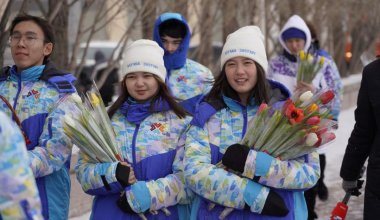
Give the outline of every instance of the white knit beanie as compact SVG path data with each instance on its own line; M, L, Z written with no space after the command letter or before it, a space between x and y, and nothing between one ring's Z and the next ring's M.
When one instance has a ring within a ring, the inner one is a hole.
M155 41L143 39L135 41L128 46L127 47L124 53L123 62L121 69L121 76L123 77L128 74L134 72L146 72L151 73L158 76L165 83L166 73L166 69L164 65L163 54L164 56L164 51Z
M265 49L264 44L264 37L259 27L255 26L245 26L232 33L228 35L222 51L221 58L221 70L224 65L229 59L240 56L249 58L257 62L264 70L266 74L267 71L268 63Z

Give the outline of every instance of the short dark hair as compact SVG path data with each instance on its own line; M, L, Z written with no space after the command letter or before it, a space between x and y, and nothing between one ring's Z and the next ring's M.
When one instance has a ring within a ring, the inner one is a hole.
M162 37L166 35L173 38L183 38L186 36L187 30L186 26L181 21L174 19L170 19L166 21L165 21L159 25L159 35Z
M48 23L48 21L44 19L39 17L26 14L22 14L14 18L11 24L10 30L10 34L12 35L15 27L19 23L27 21L31 21L38 25L42 30L44 35L44 43L52 43L54 50L55 39L53 30L52 26ZM43 63L46 63L48 59L52 53L50 53L50 54L44 57L44 59Z
M46 43L50 43L54 44L55 43L55 39L52 26L48 23L48 21L42 18L26 14L22 15L20 15L14 18L11 24L10 31L11 35L12 34L16 25L22 22L27 21L31 21L37 24L42 30L44 34L44 42Z
M225 65L224 65L221 72L216 79L214 84L206 98L206 101L212 101L216 99L222 99L222 95L224 95L235 100L241 101L236 91L232 88L228 82L226 75L225 69ZM251 92L249 99L254 97L257 104L265 103L269 103L269 90L270 86L265 76L265 72L263 68L255 61L257 72L257 82L255 86Z

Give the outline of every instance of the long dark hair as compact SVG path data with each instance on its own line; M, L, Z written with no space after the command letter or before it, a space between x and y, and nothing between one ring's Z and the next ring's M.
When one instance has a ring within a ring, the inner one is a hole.
M211 101L217 99L222 99L222 94L237 101L241 101L237 92L232 88L228 82L226 75L225 69L225 65L224 65L221 72L217 77L214 84L206 98L206 101ZM269 102L269 84L265 76L265 72L261 66L255 62L257 73L257 82L254 88L252 90L248 100L255 98L256 103L260 104L264 102L267 103Z
M187 115L189 115L183 107L179 105L175 98L171 95L168 89L166 84L159 79L156 75L152 75L157 81L159 86L159 90L157 94L151 99L151 105L150 110L153 111L154 106L153 104L160 98L166 100L173 111L179 118L183 118ZM121 93L117 100L116 100L108 110L108 114L110 118L111 118L120 107L130 96L127 89L125 81L127 76L128 75L125 75L120 83L121 87Z

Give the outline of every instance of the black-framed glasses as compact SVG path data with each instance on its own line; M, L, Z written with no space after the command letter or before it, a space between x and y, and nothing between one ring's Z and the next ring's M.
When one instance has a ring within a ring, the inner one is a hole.
M23 41L23 43L27 46L33 46L37 40L42 40L42 39L35 37L37 36L31 35L13 34L9 37L9 45L12 47L17 45L22 39Z

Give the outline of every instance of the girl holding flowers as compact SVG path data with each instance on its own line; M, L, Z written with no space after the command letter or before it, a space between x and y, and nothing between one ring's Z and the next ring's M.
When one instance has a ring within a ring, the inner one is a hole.
M122 162L104 163L92 163L82 153L76 166L77 178L85 192L95 196L92 212L92 219L139 219L142 215L149 219L186 219L186 206L189 202L192 192L185 189L182 171L182 164L184 140L181 138L191 119L170 94L165 84L166 71L163 59L164 52L154 41L146 40L137 40L128 47L125 52L122 70L124 76L121 83L122 91L118 99L110 108L108 112L111 119L113 128L116 134L116 140L120 145L122 153Z
M336 98L328 106L331 111L334 120L338 121L341 106L340 97L342 86L340 75L336 66L332 59L328 57L324 58L320 51L315 51L315 46L314 42L316 34L311 31L303 19L297 15L293 15L288 20L283 27L280 33L279 40L283 48L283 53L273 58L269 63L268 74L268 78L282 83L293 93L300 91L309 91L316 93L322 90L329 89L334 92ZM307 201L310 214L308 219L316 219L317 215L314 211L316 192L319 197L323 201L328 199L328 190L324 182L324 170L326 166L326 156L321 152L320 157L321 177L317 185L306 193ZM310 72L310 67L313 69L319 69L310 76L308 80L303 78L301 72ZM323 65L313 65L316 60L324 60ZM308 57L313 61L307 61ZM308 53L306 55L304 51Z
M303 191L316 183L319 177L319 165L318 154L314 152L288 161L282 161L263 152L256 151L246 146L239 144L248 129L248 121L255 116L260 104L264 102L270 105L275 105L289 97L289 92L282 84L266 80L265 75L268 66L263 40L263 36L259 28L255 26L246 26L232 33L228 36L221 55L221 72L210 92L200 104L192 122L192 125L187 133L184 163L185 180L187 184L197 195L192 204L191 219L216 219L227 216L220 215L226 207L235 208L226 218L231 219L286 219L303 220L307 218L307 214ZM221 161L226 168L225 170L216 164Z

